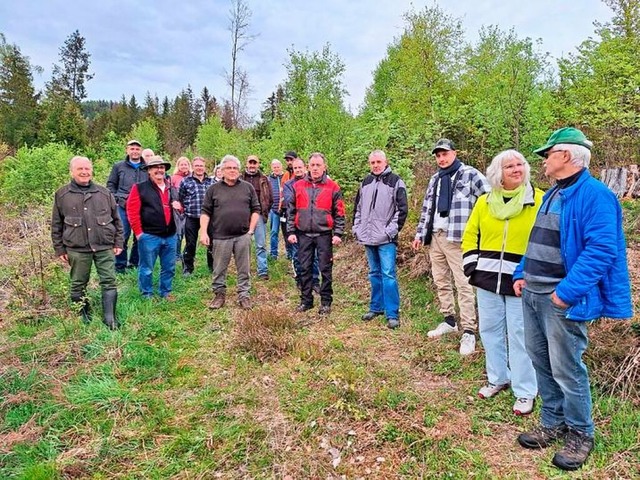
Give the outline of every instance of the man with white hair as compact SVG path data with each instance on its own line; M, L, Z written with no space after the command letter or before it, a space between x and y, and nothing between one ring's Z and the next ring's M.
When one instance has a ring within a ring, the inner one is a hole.
M149 162L151 158L155 155L152 149L148 148L142 149L141 156L145 164Z
M51 235L56 255L71 267L70 276L70 294L72 302L79 307L84 323L89 323L92 318L89 300L86 295L86 288L89 281L92 264L96 267L102 292L103 322L110 329L115 329L119 326L116 317L117 289L115 267L115 256L123 250L123 227L115 198L109 190L92 182L93 170L91 161L87 157L75 156L70 161L71 182L56 191L52 214Z
M212 309L219 309L224 306L226 297L226 277L232 254L236 263L238 300L241 309L251 309L250 294L250 250L251 240L260 216L261 209L257 194L253 186L239 178L241 165L237 157L227 154L221 161L222 180L209 187L204 198L200 220L200 240L203 245L211 247L213 258L213 276L212 285L214 296L208 307Z
M559 440L565 440L565 446L554 455L552 463L562 470L576 470L583 465L594 446L594 427L591 395L587 368L582 359L588 344L587 322L603 317L623 319L633 317L621 207L615 195L602 183L591 176L588 170L592 144L580 130L568 127L553 131L546 144L534 152L545 158L543 163L546 175L555 180L556 184L545 195L530 236L526 253L513 275L515 293L523 298L526 349L535 368L542 405L540 425L517 437L523 447L533 449L544 448Z

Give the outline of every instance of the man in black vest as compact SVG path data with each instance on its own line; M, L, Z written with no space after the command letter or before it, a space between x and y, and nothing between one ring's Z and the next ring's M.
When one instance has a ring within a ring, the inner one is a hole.
M133 185L127 201L127 214L132 230L137 238L140 257L138 272L138 282L142 297L151 298L153 293L152 280L153 271L156 260L159 256L161 268L160 274L159 291L160 296L168 300L173 300L172 292L172 283L175 273L176 237L176 226L173 214L170 181L167 181L165 174L172 164L155 155L143 168L148 172L149 180Z

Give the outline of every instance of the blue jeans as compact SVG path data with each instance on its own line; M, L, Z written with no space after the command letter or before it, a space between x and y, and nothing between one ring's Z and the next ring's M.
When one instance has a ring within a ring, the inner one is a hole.
M257 265L257 271L258 275L268 275L266 246L266 226L262 216L260 216L256 225L254 233L254 237Z
M136 237L134 235L129 260L128 257L127 245L132 232L125 209L119 206L118 210L123 226L124 243L122 252L116 256L115 265L117 271L122 271L129 265L137 266L139 262L139 255L137 241Z
M485 351L487 377L489 382L495 385L511 384L512 391L517 398L535 399L537 392L537 383L534 368L525 346L524 322L522 301L520 297L501 295L479 288L477 288L477 298L479 321L479 332Z
M588 344L587 323L574 321L566 319L566 310L554 305L549 294L537 294L524 289L523 296L525 331L525 344L537 375L538 390L543 403L541 411L541 424L546 427L565 425L592 438L594 434L594 425L592 417L592 403L588 373L582 358Z
M270 235L270 256L277 260L278 254L278 242L280 227L280 215L272 210L269 213Z
M140 262L138 270L138 283L141 294L145 297L151 297L153 293L153 272L155 263L158 257L160 258L160 270L159 291L160 297L166 297L172 290L172 283L175 273L176 243L176 235L168 237L161 237L145 233L143 233L138 240L138 245L140 256Z
M392 243L375 246L365 246L366 253L369 265L369 278L371 289L371 296L369 310L373 312L384 312L387 319L399 319L399 314L400 302L399 289L396 274L396 257L397 245Z

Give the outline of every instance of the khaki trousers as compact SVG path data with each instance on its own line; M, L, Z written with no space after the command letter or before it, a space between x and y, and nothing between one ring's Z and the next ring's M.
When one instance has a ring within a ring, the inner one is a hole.
M453 291L453 283L455 283L460 314L460 325L463 330L476 331L477 327L475 305L475 299L473 289L464 274L462 264L462 252L460 243L454 243L446 240L446 231L437 231L433 235L429 250L433 279L435 284L440 305L440 311L445 316L451 315L455 317L455 305Z

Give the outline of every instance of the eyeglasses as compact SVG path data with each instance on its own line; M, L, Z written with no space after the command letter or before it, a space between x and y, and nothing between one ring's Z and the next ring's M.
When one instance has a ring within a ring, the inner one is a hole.
M517 163L515 164L514 164L502 167L504 171L512 171L518 168L522 168L524 167L524 163Z
M550 150L546 152L545 152L544 156L545 158L549 158L552 154L559 152L564 152L568 150L559 149L557 150Z

